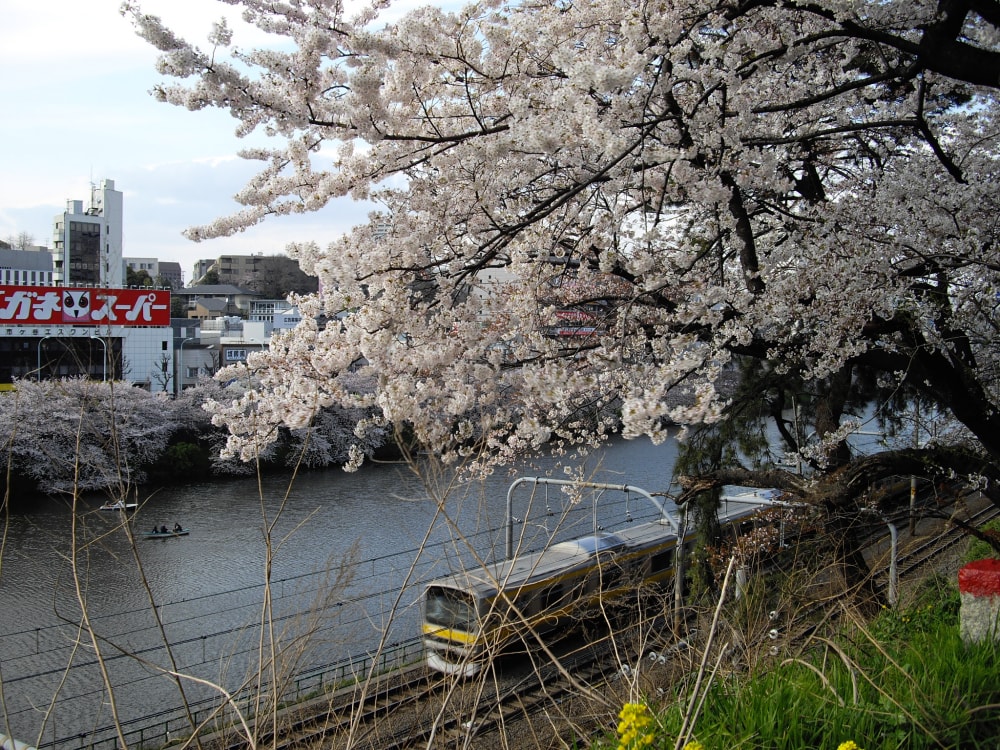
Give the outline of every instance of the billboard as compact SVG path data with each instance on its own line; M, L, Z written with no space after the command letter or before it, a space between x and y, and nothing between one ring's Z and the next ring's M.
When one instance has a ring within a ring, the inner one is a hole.
M18 286L0 285L0 325L49 325L122 326L170 326L170 291L160 289L118 289L81 287Z

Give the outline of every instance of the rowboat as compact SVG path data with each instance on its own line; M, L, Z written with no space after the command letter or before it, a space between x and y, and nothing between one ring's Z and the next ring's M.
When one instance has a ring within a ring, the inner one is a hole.
M151 531L143 532L142 537L149 539L155 539L177 537L189 535L190 529L185 528L176 531L172 530L167 530L166 532L160 531Z
M120 500L115 502L107 502L100 506L99 510L108 511L118 511L131 510L137 508L138 503L126 503Z

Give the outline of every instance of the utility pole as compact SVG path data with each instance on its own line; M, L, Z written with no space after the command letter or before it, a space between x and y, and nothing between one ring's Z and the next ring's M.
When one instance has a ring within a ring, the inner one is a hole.
M915 531L916 516L915 513L916 491L916 476L911 474L910 487L909 520L908 528L910 536L914 536ZM919 448L919 401L915 401L914 406L914 421L912 442L912 446L915 450Z

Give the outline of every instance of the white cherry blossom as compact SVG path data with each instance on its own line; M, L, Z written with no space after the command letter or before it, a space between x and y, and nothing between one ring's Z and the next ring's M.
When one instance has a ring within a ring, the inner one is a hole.
M182 82L162 84L156 95L175 106L227 108L241 133L271 134L275 147L243 154L261 163L260 173L236 196L246 209L189 232L196 240L230 234L288 213L321 210L337 197L371 200L381 207L354 230L326 247L301 243L288 251L321 280L322 293L298 303L326 324L307 322L248 364L257 389L238 403L216 405L218 420L232 426L231 452L247 456L262 448L279 425L300 430L326 405L377 406L386 421L409 428L426 447L455 458L479 442L499 461L547 439L586 445L616 428L661 439L667 422L705 423L722 418L727 393L715 385L734 357L759 359L778 372L818 385L862 367L880 372L949 410L994 460L1000 453L1000 424L996 408L998 251L997 88L1000 84L997 17L974 14L971 4L916 0L729 3L691 0L652 2L511 3L487 0L454 12L425 7L384 25L380 1L351 17L333 0L276 4L259 0L226 0L244 8L247 20L284 39L274 50L243 50L228 29L214 31L209 52L178 38L130 1L125 8L141 34L163 52L160 71ZM573 335L551 332L573 311L592 323ZM344 382L346 372L372 380L372 392L356 392Z

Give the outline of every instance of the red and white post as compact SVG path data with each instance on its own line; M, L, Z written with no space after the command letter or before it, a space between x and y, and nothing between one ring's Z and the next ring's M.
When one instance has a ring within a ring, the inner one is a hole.
M1000 559L985 559L971 562L959 570L959 585L961 598L960 619L960 633L964 643L977 643L989 640L1000 641Z

